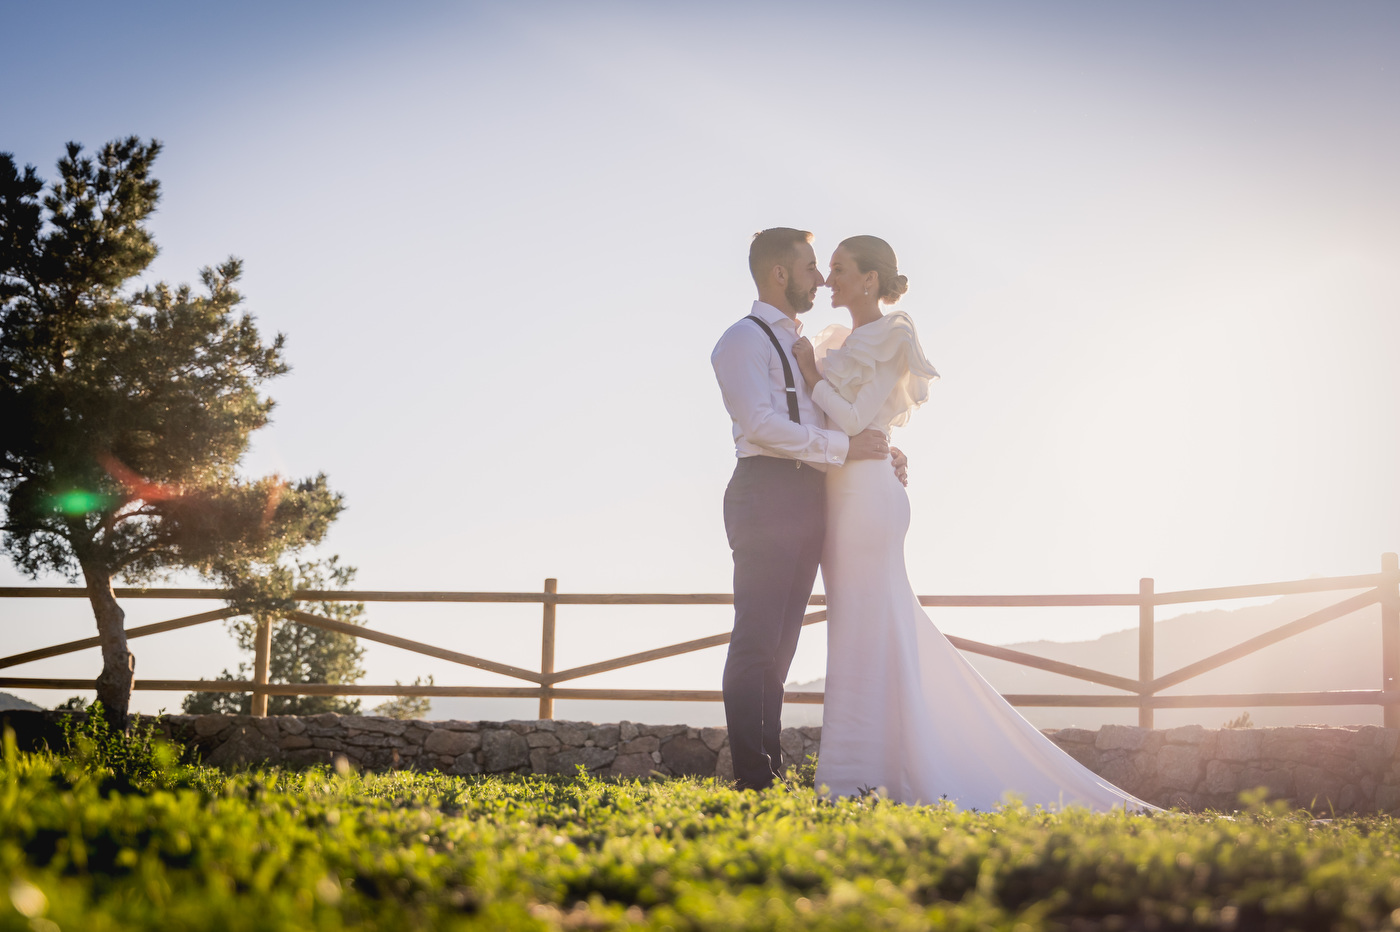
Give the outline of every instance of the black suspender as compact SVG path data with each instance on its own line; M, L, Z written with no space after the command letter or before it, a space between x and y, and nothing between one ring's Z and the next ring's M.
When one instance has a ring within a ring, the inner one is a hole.
M773 331L763 320L756 316L750 315L744 319L755 321L767 335L777 352L782 365L785 380L788 411L791 422L800 423L797 395L792 371L787 356Z

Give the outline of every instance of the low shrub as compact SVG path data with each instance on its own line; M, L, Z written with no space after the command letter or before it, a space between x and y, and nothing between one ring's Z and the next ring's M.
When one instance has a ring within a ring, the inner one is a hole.
M98 701L82 712L65 716L60 723L64 738L63 759L76 767L142 788L170 785L179 778L179 764L195 762L194 752L177 742L168 741L158 736L155 722L136 715L125 732L113 728L105 715L102 703Z
M79 766L59 754L20 754L10 740L0 767L0 877L8 878L8 901L0 886L0 932L71 930L617 929L746 930L1391 928L1400 905L1400 826L1385 816L1322 822L1254 801L1234 816L1055 813L1015 806L984 813L894 805L873 795L828 803L807 787L744 794L706 779L635 782L576 777L454 777L433 773L360 774L348 768L234 773L183 765L139 786L114 786L108 764Z

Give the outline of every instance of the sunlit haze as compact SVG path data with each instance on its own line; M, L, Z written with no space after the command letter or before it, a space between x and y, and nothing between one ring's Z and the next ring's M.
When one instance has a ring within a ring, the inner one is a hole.
M728 422L708 359L715 340L754 300L745 255L754 231L779 224L811 229L822 268L841 237L868 232L890 241L911 284L903 301L942 380L894 441L910 455L908 570L918 593L1131 592L1146 575L1165 590L1378 571L1381 552L1400 549L1400 171L1400 5L1391 2L943 3L860 4L9 4L0 16L8 47L0 62L0 147L52 180L64 144L138 135L163 141L154 279L186 281L232 253L247 262L242 289L263 333L286 332L292 372L267 386L278 407L245 464L248 473L327 474L349 504L323 549L360 568L356 586L369 589L531 591L557 576L561 592L728 592L731 568L719 503L734 460ZM372 606L370 625L524 667L539 664L539 606ZM560 667L727 630L729 610L560 607ZM1136 609L935 611L944 631L994 642L1087 639L1136 624ZM209 678L240 659L229 634L212 625L133 642L140 677ZM1 638L10 653L94 633L87 604L5 600ZM579 681L577 685L718 688L723 649ZM365 680L506 685L506 680L373 644ZM94 677L101 664L96 649L8 670L10 675ZM824 632L808 628L791 677L822 675ZM178 602L127 604L130 624L182 614ZM846 317L821 294L803 323L809 334ZM136 692L134 710L177 709L178 694ZM14 690L46 706L67 694ZM29 584L6 564L0 584Z

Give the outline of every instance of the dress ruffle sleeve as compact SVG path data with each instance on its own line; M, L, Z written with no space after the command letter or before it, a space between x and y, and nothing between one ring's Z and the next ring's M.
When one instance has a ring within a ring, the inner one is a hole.
M846 402L854 403L862 385L875 381L878 369L891 366L907 367L907 371L896 382L880 411L882 422L887 414L890 427L905 425L912 411L927 401L930 395L930 383L940 377L922 351L912 319L904 311L892 311L879 320L850 332L840 346L827 352L823 361L823 377Z

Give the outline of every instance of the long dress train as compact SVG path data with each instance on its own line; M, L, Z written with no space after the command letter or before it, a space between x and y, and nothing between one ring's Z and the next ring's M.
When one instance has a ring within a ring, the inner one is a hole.
M827 472L827 530L821 570L827 597L828 660L822 739L815 782L833 796L846 796L873 787L897 802L930 803L946 797L962 808L986 809L1015 797L1029 805L1143 809L1154 808L1098 777L1056 746L1010 706L930 621L908 581L903 542L911 520L907 493L885 461L857 461ZM928 397L928 383L938 376L922 353L909 315L896 311L853 332L831 327L818 339L825 376L812 397L849 434L875 425L887 433Z

